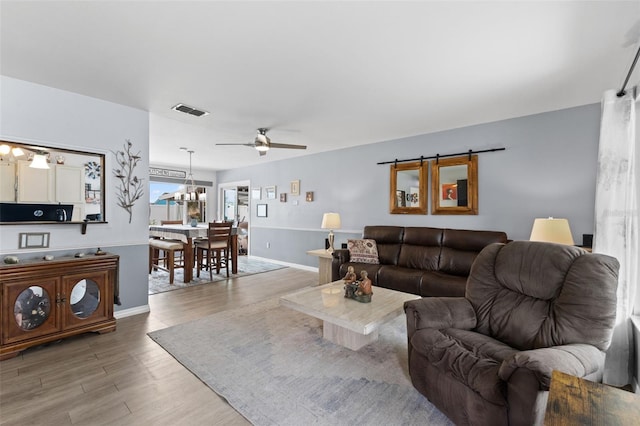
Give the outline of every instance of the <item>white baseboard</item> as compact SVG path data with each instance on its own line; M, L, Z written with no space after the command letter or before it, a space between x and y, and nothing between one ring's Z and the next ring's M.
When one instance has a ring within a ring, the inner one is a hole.
M150 312L150 307L147 303L147 305L144 305L117 311L114 312L114 317L117 319L123 318L136 315Z
M285 262L278 260L267 258L251 255L250 258L251 258L281 265L289 267L291 267L308 271L313 272L318 272L318 267L313 267L305 265L297 264L293 263Z

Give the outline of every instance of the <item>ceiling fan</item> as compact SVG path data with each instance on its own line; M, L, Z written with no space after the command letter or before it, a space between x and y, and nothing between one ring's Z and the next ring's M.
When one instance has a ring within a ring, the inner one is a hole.
M258 134L257 134L253 143L240 144L224 143L218 143L215 145L233 145L253 147L258 151L260 156L264 156L268 150L272 148L295 149L307 149L306 145L283 144L281 143L272 143L270 139L266 134L269 129L264 128L257 129Z

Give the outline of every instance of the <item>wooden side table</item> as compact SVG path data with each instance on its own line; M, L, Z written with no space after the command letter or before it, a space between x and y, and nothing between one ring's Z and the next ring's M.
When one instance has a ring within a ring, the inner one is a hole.
M589 381L554 370L552 376L544 423L547 426L582 425L638 425L640 421L640 396L614 387Z
M327 283L332 282L331 275L332 254L328 252L324 249L317 249L313 250L307 251L307 254L319 257L319 286Z

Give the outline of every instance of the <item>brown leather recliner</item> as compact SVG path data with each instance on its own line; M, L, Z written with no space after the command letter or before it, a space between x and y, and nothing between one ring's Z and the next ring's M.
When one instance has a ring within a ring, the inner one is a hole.
M467 283L465 297L436 297L406 302L409 361L409 371L413 385L436 406L458 425L523 425L540 424L543 420L552 369L595 381L601 381L604 363L604 352L609 346L616 315L616 293L619 264L615 258L600 254L592 254L576 247L540 242L517 241L507 244L493 244L483 249L474 262Z

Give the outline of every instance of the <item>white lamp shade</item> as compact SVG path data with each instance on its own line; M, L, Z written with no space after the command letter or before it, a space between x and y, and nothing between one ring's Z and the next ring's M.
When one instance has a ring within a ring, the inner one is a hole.
M328 229L332 230L341 228L341 221L339 213L324 213L321 228L324 229Z
M569 245L573 245L574 243L568 220L559 218L536 218L533 225L530 237L530 241L535 241L550 242Z

